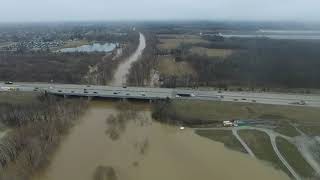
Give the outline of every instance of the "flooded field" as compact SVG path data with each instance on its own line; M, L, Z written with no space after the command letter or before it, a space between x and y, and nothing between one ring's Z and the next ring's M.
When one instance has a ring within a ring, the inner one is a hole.
M163 125L153 121L150 117L150 111L143 105L138 105L140 113L128 112L123 112L115 107L120 105L108 102L92 102L88 111L65 139L57 152L54 156L51 164L47 170L35 178L35 180L56 180L60 179L81 180L97 179L98 174L104 172L111 177L106 179L146 180L155 179L189 180L199 179L203 180L222 179L230 179L245 180L257 177L262 180L288 179L286 175L259 161L251 158L247 155L228 150L222 144L211 141L194 134L192 130L188 129L181 131L176 127Z
M265 163L249 157L248 155L226 149L221 143L215 142L197 135L190 129L180 130L176 126L163 125L151 119L150 104L146 103L136 103L132 104L106 101L92 101L87 112L71 130L62 142L56 153L52 157L49 167L44 171L36 175L33 179L36 180L193 180L197 179L202 180L224 179L231 180L246 180L250 179L269 180L281 180L290 179L282 172L277 170ZM123 78L125 81L125 76L132 62L138 59L145 46L145 40L142 34L140 34L140 44L138 50L124 63L120 67L115 76L114 85L121 85Z

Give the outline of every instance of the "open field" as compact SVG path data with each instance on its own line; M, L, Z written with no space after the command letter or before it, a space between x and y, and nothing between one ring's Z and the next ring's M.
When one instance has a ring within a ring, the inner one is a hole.
M199 36L191 35L160 35L162 36L158 36L160 41L160 43L158 47L162 49L175 49L182 43L190 44L203 43L208 43L208 41L204 40Z
M320 125L318 124L313 124L315 125L310 124L308 125L301 125L297 127L306 134L310 136L320 136Z
M290 137L293 137L301 135L296 129L296 128L291 125L288 121L284 120L279 122L278 127L274 128L274 131Z
M278 127L274 130L285 135L291 136L292 137L300 134L288 123L307 124L309 123L318 124L318 126L314 125L307 128L299 128L303 131L307 133L312 131L312 135L320 135L320 121L319 123L320 112L319 108L294 106L280 106L276 105L254 104L248 103L230 102L208 101L195 101L181 100L177 101L172 101L172 111L178 116L182 118L197 119L208 120L213 122L216 121L220 121L236 119L256 119L269 120L275 122Z
M244 141L246 142L258 159L260 159L271 163L275 168L283 170L286 173L290 176L291 174L278 158L273 149L268 135L265 133L260 131L254 130L241 130L240 129L239 134Z
M245 149L244 149L239 141L233 136L231 131L225 130L196 130L195 133L203 137L205 137L211 139L211 140L223 143L226 147L237 151L246 153Z
M204 55L211 57L220 57L224 58L230 56L234 51L235 50L227 49L212 49L201 47L196 47L196 46L191 48L191 53L195 54Z
M195 74L195 73L192 67L186 62L175 62L174 58L170 56L166 56L162 57L159 57L159 63L157 67L158 70L161 74L168 75L182 76L190 74Z
M282 155L284 156L287 161L297 173L301 176L305 178L309 178L313 177L314 173L315 173L311 166L307 162L301 155L297 148L292 144L286 140L280 137L277 137L276 140L277 146Z
M197 117L210 120L218 120L220 121L234 119L240 119L255 118L271 120L271 119L282 120L291 120L298 123L304 123L311 122L320 123L318 120L320 116L320 109L311 107L291 106L281 106L275 105L257 104L249 103L231 102L209 101L196 101L181 100L177 101L173 101L174 107L178 114L193 117Z
M72 40L66 41L63 47L64 48L69 48L78 47L80 46L89 44L89 41L87 40L81 39L83 40Z

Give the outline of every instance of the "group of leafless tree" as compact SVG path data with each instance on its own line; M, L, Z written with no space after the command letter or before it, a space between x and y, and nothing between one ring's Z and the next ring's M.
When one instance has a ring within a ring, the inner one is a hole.
M10 129L8 134L0 141L0 180L28 180L33 173L38 170L45 167L48 163L50 154L55 150L61 139L75 122L75 121L87 107L87 102L81 99L73 100L60 99L56 97L49 97L43 96L35 103L22 105L4 104L0 104L0 121L6 125Z
M83 77L88 71L88 66L97 64L102 58L104 54L100 53L67 53L63 54L45 53L40 54L34 54L12 55L0 55L0 79L9 81L44 82L50 82L52 79L54 82L67 83L80 83Z

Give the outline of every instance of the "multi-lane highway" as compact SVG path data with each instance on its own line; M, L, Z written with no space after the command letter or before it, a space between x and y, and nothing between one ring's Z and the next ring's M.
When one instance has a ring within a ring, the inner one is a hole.
M0 91L8 91L41 92L46 92L52 94L68 96L77 96L98 97L111 98L134 99L164 99L168 98L173 99L207 100L240 102L270 104L281 105L304 106L320 107L320 96L318 95L272 93L242 92L235 92L225 91L221 92L217 91L185 90L179 89L157 88L131 87L98 86L92 85L57 84L43 83L16 83L10 84L0 83Z

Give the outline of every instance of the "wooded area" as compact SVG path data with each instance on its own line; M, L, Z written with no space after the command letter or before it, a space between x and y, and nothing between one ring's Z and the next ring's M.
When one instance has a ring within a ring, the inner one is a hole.
M0 180L27 180L38 170L45 167L50 160L49 155L55 150L61 139L67 132L87 106L86 101L80 100L68 100L42 95L44 96L39 96L37 101L29 104L20 104L0 103L0 122L6 125L10 130L6 136L1 140L0 147Z
M230 56L225 58L210 57L194 55L189 55L184 58L184 60L192 64L198 73L199 79L199 83L202 85L215 85L219 84L232 85L244 85L250 87L254 87L256 86L296 88L320 88L320 74L320 42L304 41L278 40L262 39L253 39L241 40L235 39L236 42L241 41L243 48Z

